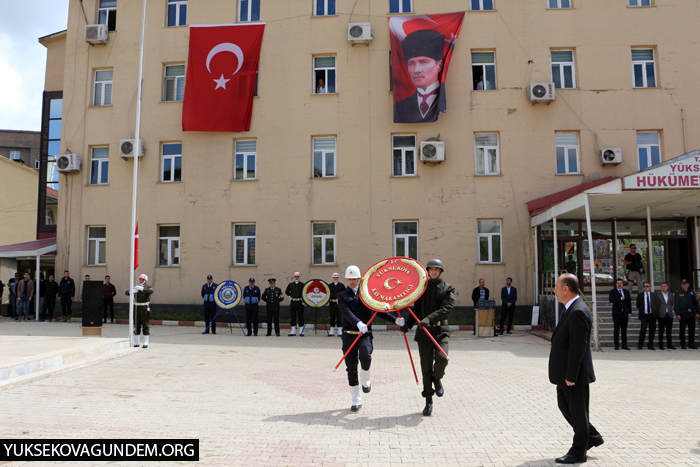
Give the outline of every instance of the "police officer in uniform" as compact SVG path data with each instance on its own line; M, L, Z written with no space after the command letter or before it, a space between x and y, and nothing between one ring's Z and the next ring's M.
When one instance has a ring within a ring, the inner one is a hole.
M297 316L298 318L300 334L298 335L302 338L304 329L304 305L302 297L304 284L300 282L300 272L294 272L294 282L290 282L286 288L285 295L290 296L290 306L291 328L290 336L295 336L296 332Z
M337 295L338 305L343 316L342 350L344 355L361 332L361 338L348 354L345 361L352 400L351 411L356 412L362 407L362 397L358 380L357 364L359 359L361 367L360 377L362 385L362 392L367 393L371 391L370 371L371 359L373 348L373 338L370 325L365 324L375 312L367 307L359 298L359 286L361 275L358 266L348 266L345 277L348 281L348 286ZM396 317L392 314L383 312L377 314L378 317L401 326L405 325L405 319Z
M455 305L455 289L439 277L444 271L442 260L432 259L427 264L429 278L427 287L424 293L414 305L414 314L421 320L417 325L427 329L446 353L448 353L450 331L446 317ZM424 331L417 329L414 340L418 343L423 381L423 388L422 395L427 401L422 415L431 416L433 408L433 393L442 398L444 390L441 380L443 378L448 361L444 355L438 350ZM405 332L413 326L416 321L410 314L401 332Z
M688 347L692 349L698 349L694 342L696 321L700 316L700 307L697 298L689 286L689 281L684 278L681 282L682 288L676 292L674 299L677 318L680 322L680 341L682 349L686 349L686 327L688 327Z
M247 328L247 336L251 336L251 320L252 322L252 335L257 336L258 332L259 316L259 306L258 306L261 296L260 289L255 284L255 278L249 278L249 286L244 288L243 295L245 305Z
M331 295L329 306L330 320L330 330L328 334L329 338L334 336L334 328L338 336L342 336L342 334L338 328L342 327L342 314L339 309L337 297L339 292L343 291L346 287L343 283L339 282L339 273L333 273L333 282L329 284L329 287Z
M134 332L135 336L134 347L139 347L140 341L141 328L143 328L144 341L143 346L144 349L148 347L150 334L148 320L149 322L150 298L154 291L152 286L147 284L148 278L144 273L139 276L139 285L135 286L131 291L126 291L127 297L131 293L135 293L134 301L136 320L136 327Z
M201 291L201 295L203 299L203 306L204 318L206 327L204 332L201 334L209 334L210 322L212 334L216 334L216 324L215 317L217 309L215 301L215 291L219 284L214 283L212 275L208 275L206 282L202 287Z
M265 289L262 296L262 300L266 302L267 318L267 332L266 336L271 336L273 319L276 336L280 336L279 316L280 308L280 303L285 299L280 288L276 287L276 278L272 278L268 279L269 287Z

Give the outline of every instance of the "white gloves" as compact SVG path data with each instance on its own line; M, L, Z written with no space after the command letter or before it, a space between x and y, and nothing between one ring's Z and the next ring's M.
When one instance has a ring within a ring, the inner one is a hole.
M131 292L135 294L136 293L139 291L138 287L134 287Z
M367 333L368 329L366 325L362 322L361 321L357 323L358 330L362 333Z
M140 285L136 286L135 285L135 290L139 291L143 291L144 287Z
M396 319L395 324L399 326L404 326L405 324L405 319L401 317L400 317Z

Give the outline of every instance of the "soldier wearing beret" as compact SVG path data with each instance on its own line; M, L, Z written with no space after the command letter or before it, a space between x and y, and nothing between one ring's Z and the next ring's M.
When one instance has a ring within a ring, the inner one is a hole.
M265 289L262 296L262 300L266 302L267 306L267 332L266 336L271 336L273 319L274 321L274 327L276 336L280 336L279 316L280 308L280 303L284 300L284 296L280 288L276 287L276 279L271 278L268 279L269 287Z
M445 36L434 30L419 30L407 35L401 43L401 47L413 85L417 88L416 93L394 104L394 123L416 123L437 121L439 113L446 111L446 102L444 84L440 84L440 76L443 66L443 50L445 42Z

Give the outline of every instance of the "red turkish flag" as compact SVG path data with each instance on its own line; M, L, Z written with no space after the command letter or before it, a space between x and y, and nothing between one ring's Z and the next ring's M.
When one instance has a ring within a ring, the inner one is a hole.
M249 131L252 114L254 87L265 23L218 26L190 26L189 54L185 87L182 120L183 131L210 131L233 132Z
M138 226L138 222L137 222L135 230L134 247L134 269L135 271L138 267L139 263L139 239Z

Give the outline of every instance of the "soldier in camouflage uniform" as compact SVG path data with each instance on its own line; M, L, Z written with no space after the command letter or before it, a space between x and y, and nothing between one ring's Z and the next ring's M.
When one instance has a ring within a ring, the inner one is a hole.
M139 276L139 285L135 286L131 291L126 291L125 295L129 295L134 292L135 320L136 326L134 332L135 336L134 343L134 347L139 347L140 341L141 328L143 328L144 341L143 348L147 348L149 344L149 339L150 335L149 326L150 297L154 290L152 286L147 284L148 277L144 274Z

